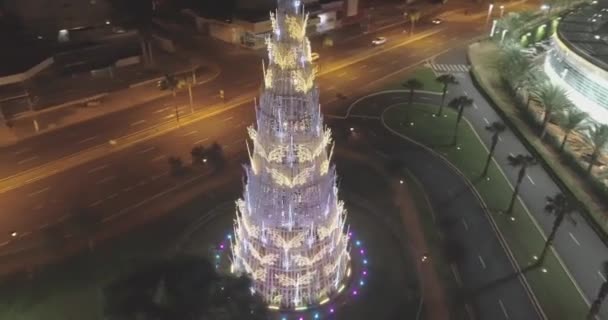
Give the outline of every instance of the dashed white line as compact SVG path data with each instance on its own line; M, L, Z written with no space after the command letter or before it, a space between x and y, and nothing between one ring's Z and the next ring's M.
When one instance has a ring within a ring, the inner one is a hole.
M485 262L481 256L482 255L478 255L478 258L483 269L487 268L486 267L486 266Z
M143 124L147 121L145 120L141 120L134 122L129 125L131 126L135 126Z
M432 98L424 96L422 96L418 98L421 98L419 99L426 100L432 100Z
M469 228L468 224L464 218L462 218L462 223L464 227L464 228L467 232L469 229Z
M353 76L355 77L351 77L350 80L353 81L358 79L358 76Z
M501 138L499 135L498 140L502 142L503 141L502 136Z
M369 71L374 72L375 72L381 69L378 67L376 67L374 68Z
M535 185L535 183L530 176L531 175L527 175L528 180L534 185Z
M90 174L100 171L108 167L108 165L103 165L99 166L88 171L87 173Z
M143 180L141 181L136 185L140 187L143 186L149 182L147 180Z
M183 134L182 137L185 137L193 135L199 132L196 130L194 130L188 133Z
M195 142L194 141L194 145L198 145L203 143L209 139L210 138L205 138L200 140L199 140Z
M335 87L337 86L333 85L328 87L324 90L330 91L334 91L333 90L337 88Z
M454 264L450 264L450 267L456 281L459 286L462 286L462 282L458 271L455 265Z
M154 147L148 147L148 148L141 150L138 152L136 153L140 154L143 154L154 150L156 148Z
M361 68L367 68L368 65L367 64L363 64L362 66L361 64Z
M598 270L597 272L600 277L602 280L602 281L606 282L607 280L603 273L602 272Z
M2 247L7 245L11 242L10 241L6 241L2 243L0 243L0 247Z
M87 138L79 141L78 144L80 144L88 142L93 140L97 138L99 136L93 136L88 138Z
M152 162L156 162L164 159L168 156L165 155L160 155L156 157L151 160Z
M467 96L468 96L468 93L467 92L463 90L464 95Z
M166 111L170 108L166 107L165 108L159 109L154 112L155 113L161 113Z
M232 115L231 117L226 118L221 121L227 122L225 121L231 121L229 120L233 119Z
M107 177L106 177L96 182L97 185L101 184L106 183L108 182L116 179L116 176L109 176Z
M338 74L338 77L342 77L346 75L346 72L341 72L343 73Z
M499 299L498 302L503 313L505 317L505 319L509 319L510 318L504 305L501 299Z
M116 193L109 195L106 200L110 200L115 198L119 195Z
M39 158L38 156L35 156L19 161L18 164L24 164L31 161L35 160Z
M488 124L489 126L490 123L486 117L483 118L487 125Z
M94 207L100 205L103 201L101 200L99 200L89 205L89 207Z
M47 187L42 189L28 194L29 197L32 197L45 192L49 190L51 188Z
M21 149L17 151L14 152L15 155L19 155L23 153L27 152L31 150L31 148L25 148Z
M173 113L168 115L164 117L162 118L164 119L170 119L175 117L175 113L174 115Z
M579 246L580 246L580 243L579 242L571 232L569 232L569 234L573 241Z
M128 192L132 190L134 188L131 186L127 187L122 189L123 192Z
M475 109L478 109L478 106L474 103L472 104Z
M394 65L395 64L399 63L399 61L398 60L394 60L390 63Z

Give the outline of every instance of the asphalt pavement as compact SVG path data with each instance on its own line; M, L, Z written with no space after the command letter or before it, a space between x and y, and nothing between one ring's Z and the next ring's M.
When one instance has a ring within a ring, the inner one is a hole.
M543 319L526 288L523 278L514 276L516 270L493 228L488 217L479 200L461 177L441 159L427 150L412 143L388 133L379 120L383 110L399 101L407 101L407 92L395 92L370 96L355 103L349 113L348 122L356 124L356 131L380 153L388 157L397 157L403 160L408 168L420 181L427 192L435 213L436 224L441 228L444 238L452 243L451 251L455 252L462 251L451 266L454 276L462 286L463 292L471 294L463 302L469 305L475 314L474 319ZM440 97L436 95L418 94L415 99L419 102L429 104L439 103ZM512 277L506 281L498 281L506 277Z
M590 227L586 219L580 216L575 217L576 225L566 221L559 229L554 243L554 247L562 261L565 268L578 285L579 289L586 300L591 302L596 296L602 283L607 277L602 271L602 264L608 260L608 249L594 229ZM520 197L531 215L545 235L550 233L554 218L544 212L547 196L552 196L562 191L549 175L543 166L538 165L529 168L520 190ZM460 73L456 75L460 84L451 89L449 95L453 97L464 94L474 99L475 103L474 107L465 111L465 116L473 126L485 144L489 146L491 142L491 135L484 127L495 121L502 121L500 117L477 89L468 73ZM501 139L497 147L495 158L513 186L517 179L517 169L508 165L507 157L512 154L532 154L509 128L505 133L501 134ZM466 57L466 48L460 48L449 52L434 59L434 63L449 65L467 64ZM608 318L608 308L605 304L600 311L601 318Z

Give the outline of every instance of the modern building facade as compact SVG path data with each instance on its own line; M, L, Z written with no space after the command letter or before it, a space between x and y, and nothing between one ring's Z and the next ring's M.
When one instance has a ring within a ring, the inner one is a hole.
M552 49L546 57L544 65L545 72L553 82L563 87L568 91L569 97L579 108L586 112L596 121L608 124L608 0L603 0L581 7L562 17L556 33L552 39Z
M271 16L273 34L267 41L269 64L263 67L264 86L259 103L255 105L256 124L248 129L253 146L249 151L251 164L246 167L246 181L243 198L237 201L237 212L233 250L233 272L249 274L254 282L254 288L273 309L303 309L307 306L326 302L342 288L349 271L348 235L345 231L346 210L338 197L335 167L330 164L332 147L331 131L324 127L319 101L319 91L315 84L315 69L311 61L310 43L306 35L307 17L299 0L278 0L278 9Z

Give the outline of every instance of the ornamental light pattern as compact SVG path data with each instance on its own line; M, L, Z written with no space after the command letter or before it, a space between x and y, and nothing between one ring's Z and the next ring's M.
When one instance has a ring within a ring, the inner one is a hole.
M256 107L256 124L247 129L252 143L247 146L251 165L245 167L247 179L243 198L237 201L237 216L235 220L235 236L232 245L233 271L247 274L253 278L254 290L262 295L272 309L298 309L326 301L342 287L349 265L348 240L345 223L346 213L343 203L338 200L335 168L330 162L333 144L330 130L324 127L319 102L319 92L314 80L315 69L311 62L310 44L306 34L307 16L298 0L278 0L278 10L270 15L274 33L267 41L269 64L263 67L263 91Z

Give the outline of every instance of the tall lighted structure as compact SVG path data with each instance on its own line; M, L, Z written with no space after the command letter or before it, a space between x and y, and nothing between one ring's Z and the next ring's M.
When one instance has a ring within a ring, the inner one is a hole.
M233 249L233 271L248 274L254 279L254 289L263 296L271 308L290 309L302 309L311 304L324 303L343 286L343 281L349 271L348 238L345 225L346 213L342 202L338 201L335 168L330 163L332 146L331 131L324 127L319 102L319 91L315 84L315 69L311 62L311 47L306 35L307 17L299 0L278 0L278 10L271 14L274 35L267 40L269 60L268 66L263 66L264 87L256 111L256 126L247 128L254 148L248 147L251 165L246 167L246 180L243 199L238 200Z

